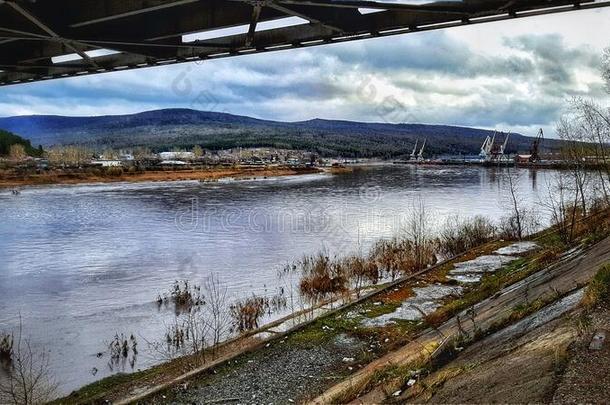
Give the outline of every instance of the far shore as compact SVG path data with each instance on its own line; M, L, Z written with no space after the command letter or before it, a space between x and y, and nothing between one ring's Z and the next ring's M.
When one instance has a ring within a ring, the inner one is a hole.
M233 166L235 167L182 169L152 170L131 172L127 171L117 174L103 173L80 170L76 171L53 170L39 174L0 173L0 188L16 188L28 186L41 185L104 183L127 182L152 182L191 181L214 181L225 178L246 179L323 173L324 170L317 168L297 168L285 166L265 167Z

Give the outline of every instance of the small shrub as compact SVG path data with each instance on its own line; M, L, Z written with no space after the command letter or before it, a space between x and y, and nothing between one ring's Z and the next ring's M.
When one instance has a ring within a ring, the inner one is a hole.
M461 220L456 215L447 219L445 225L440 233L438 244L439 244L439 253L447 257L452 257L478 246L494 238L496 232L496 228L488 218L481 216L476 216L470 219L465 220Z
M535 210L523 208L519 210L518 215L513 213L502 217L498 228L498 236L503 239L510 240L520 240L525 237L534 233L540 228L540 220Z

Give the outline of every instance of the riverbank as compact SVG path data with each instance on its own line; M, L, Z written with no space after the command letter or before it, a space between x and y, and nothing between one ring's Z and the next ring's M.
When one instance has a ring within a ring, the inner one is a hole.
M422 347L433 351L440 345L439 334L449 336L462 328L473 337L487 328L516 321L528 311L517 314L515 308L523 304L529 309L529 303L546 303L551 286L558 296L586 283L595 265L610 258L607 251L608 239L594 251L585 247L595 245L606 233L587 238L576 254L570 248L557 246L556 238L547 232L546 236L536 238L536 245L520 245L502 241L492 242L474 249L451 260L383 287L371 295L333 311L288 333L268 329L270 338L251 345L225 359L210 363L203 369L187 373L176 380L172 373L171 363L159 366L151 374L158 377L156 384L144 376L121 376L89 386L65 399L60 403L76 403L104 400L120 403L142 400L144 394L148 403L191 403L203 398L231 401L280 402L288 400L306 402L331 389L316 402L325 403L334 401L345 402L366 394L380 374L392 372L385 367L414 357L404 351L413 349L413 356L420 356ZM500 267L484 270L481 281L476 283L458 283L452 278L469 268L472 273L480 272L480 258L488 259L493 256ZM480 303L488 303L473 315L462 315L462 325L452 317ZM583 257L590 257L592 262L585 272L574 264L580 264ZM408 309L415 304L427 312L425 317ZM337 387L332 385L343 380ZM438 305L432 309L428 304Z
M214 181L227 178L244 179L287 176L322 173L322 169L314 168L299 168L284 166L265 167L235 166L233 167L190 169L179 169L132 171L115 170L111 168L107 170L63 170L59 169L37 174L22 174L11 172L0 173L0 188L14 188L37 185L49 185L64 184L68 185L98 183L131 182L158 182L181 181Z

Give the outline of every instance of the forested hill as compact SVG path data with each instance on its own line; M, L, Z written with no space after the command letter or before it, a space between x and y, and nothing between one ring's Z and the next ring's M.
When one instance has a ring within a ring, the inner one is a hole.
M166 109L130 115L87 117L41 116L24 116L0 118L0 128L16 133L29 139L35 144L47 146L73 144L90 146L96 148L113 148L117 149L144 146L157 151L176 147L187 148L197 145L210 149L225 149L239 146L243 147L268 146L315 151L324 156L369 157L389 158L403 156L411 151L416 140L427 139L427 154L477 154L484 139L493 132L478 129L438 125L367 123L345 121L315 120L288 123L262 120L229 114L181 109ZM516 134L511 136L509 151L527 152L533 139ZM544 146L551 149L557 146L557 141L547 141Z
M24 153L30 156L42 156L42 148L36 148L32 147L31 142L21 137L9 132L0 129L0 156L8 156L11 152L11 147L14 145L22 145Z

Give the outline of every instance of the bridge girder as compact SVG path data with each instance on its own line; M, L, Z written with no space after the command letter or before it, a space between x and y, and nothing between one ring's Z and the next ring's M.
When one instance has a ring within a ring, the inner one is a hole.
M467 0L460 2L438 1L422 5L376 1L334 0L0 0L0 85L5 85L122 70L271 51L438 29L553 13L610 6L610 1L524 0ZM243 34L220 36L200 41L184 42L183 35L238 26L246 27ZM295 16L304 19L307 23L259 31L255 28L261 23ZM117 53L98 57L90 56L90 52L100 49L109 50ZM75 60L61 62L54 58L75 54ZM361 13L360 8L378 9L376 13Z

